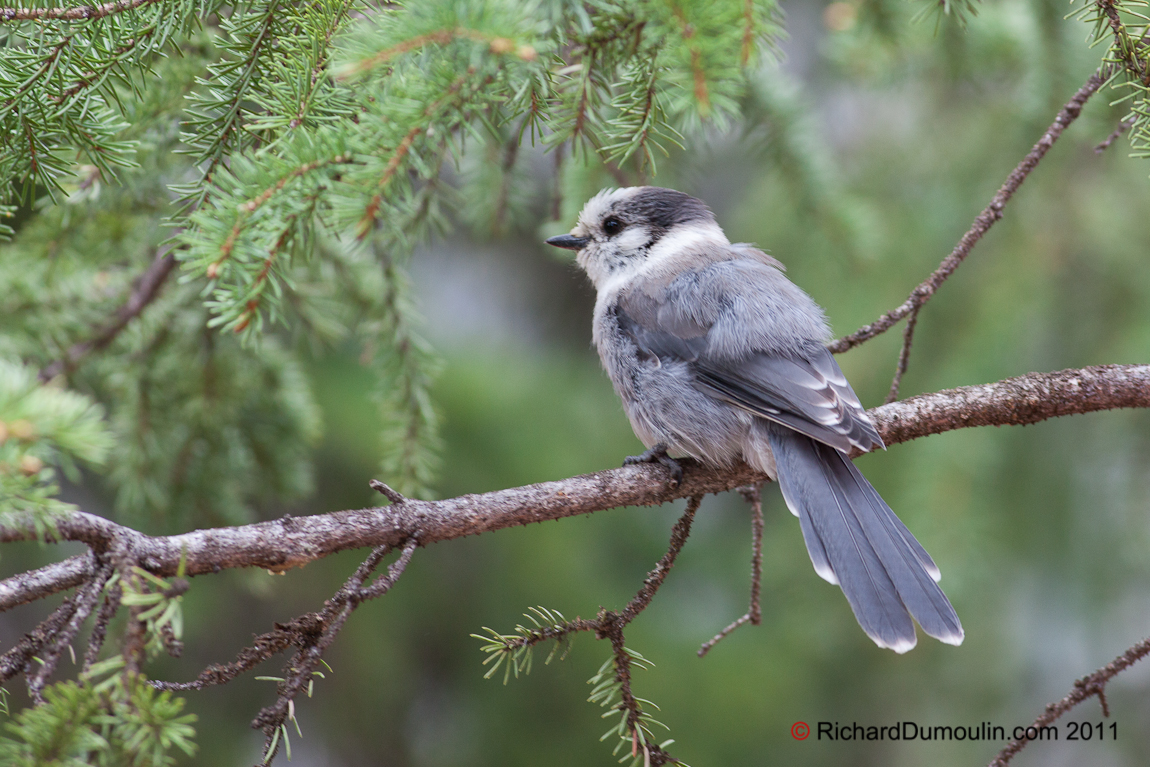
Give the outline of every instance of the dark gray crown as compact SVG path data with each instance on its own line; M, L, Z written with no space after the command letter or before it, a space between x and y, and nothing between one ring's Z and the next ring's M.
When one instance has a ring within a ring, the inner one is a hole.
M677 225L694 221L714 222L714 216L706 205L701 201L677 190L657 187L643 187L620 206L629 214L645 221L658 230L665 231Z

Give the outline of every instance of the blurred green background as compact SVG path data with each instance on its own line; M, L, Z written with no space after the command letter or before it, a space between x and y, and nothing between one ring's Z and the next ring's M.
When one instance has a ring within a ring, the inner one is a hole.
M877 648L861 632L840 592L813 573L798 527L773 486L765 487L763 626L742 628L701 660L696 648L747 608L750 552L749 510L736 494L706 498L688 544L658 597L628 631L628 642L656 664L634 678L636 693L659 704L677 755L690 765L970 765L987 763L1004 743L831 743L791 738L794 722L1023 726L1086 675L1150 632L1150 413L1120 410L1017 428L965 430L908 443L858 460L864 472L935 558L967 634L959 649L925 639L905 657ZM761 73L761 97L795 119L785 131L710 130L662 165L655 182L700 196L712 206L731 239L758 243L787 264L790 277L825 307L839 336L898 304L950 249L1064 103L1098 64L1084 25L1062 18L1072 7L1047 0L1008 0L983 4L964 30L950 20L913 22L914 7L872 2L825 3L787 2L785 62ZM586 702L587 684L610 650L589 636L577 637L569 657L505 685L482 679L480 643L469 636L485 625L508 632L534 604L581 616L624 605L663 550L681 506L617 510L420 549L395 590L355 612L327 659L334 669L297 708L304 738L293 743L293 766L611 765L599 710ZM411 266L429 335L445 362L434 391L445 423L439 496L480 492L612 467L640 448L590 346L591 289L573 265L541 244L544 235L567 229L585 194L614 182L594 169L566 182L562 221L550 221L548 201L526 199L512 230L500 237L438 240L415 254ZM1122 141L1100 156L1092 151L1124 114L1107 91L1097 95L1020 191L1002 220L922 313L903 395L1091 364L1145 362L1150 348L1150 165L1128 157ZM365 553L349 552L281 576L232 571L194 581L186 598L186 653L152 670L159 679L191 680L206 664L228 660L258 632L323 604ZM265 508L266 517L315 513L376 503L366 486L380 460L371 375L351 348L314 358L308 370L323 413L325 439L315 453L318 488L308 503ZM1150 667L1135 667L1107 689L1118 741L1069 743L1064 720L1059 742L1030 745L1014 764L1150 764ZM199 764L249 764L257 761L263 740L247 723L274 698L274 686L249 674L224 687L185 696L198 721ZM902 327L838 358L866 405L878 405L888 389ZM6 548L4 574L61 557L61 548ZM45 611L39 604L3 616L0 636L8 646ZM534 184L547 189L550 157L525 149ZM101 512L100 492L82 487L69 491L88 510ZM1098 722L1101 707L1092 699L1064 719ZM277 675L278 657L256 673Z

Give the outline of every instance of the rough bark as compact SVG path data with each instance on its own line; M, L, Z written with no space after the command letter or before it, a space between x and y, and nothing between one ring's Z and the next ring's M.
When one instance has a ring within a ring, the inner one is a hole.
M414 535L421 546L501 529L626 506L653 506L680 498L720 492L767 479L743 464L718 469L683 459L684 478L678 486L670 487L667 469L650 464L630 466L538 484L430 502L407 499L392 505L303 517L289 517L237 527L200 530L167 537L151 537L92 514L77 512L58 519L58 539L86 542L99 553L115 542L147 569L161 576L174 575L184 554L188 576L237 567L259 567L282 571L346 549L385 545L398 547ZM1150 407L1150 365L1110 365L1046 373L1034 373L989 384L957 388L908 398L869 411L888 445L956 429L977 426L1030 424L1054 417L1121 408ZM91 557L78 557L0 582L0 610L75 586L91 574ZM33 524L12 516L0 526L0 543L34 538Z

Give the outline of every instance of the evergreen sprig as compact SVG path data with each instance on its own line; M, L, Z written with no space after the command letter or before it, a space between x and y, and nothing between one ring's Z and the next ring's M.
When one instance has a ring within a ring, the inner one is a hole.
M61 681L44 688L42 704L21 710L5 727L6 734L0 736L0 763L17 767L37 767L48 764L75 767L121 767L126 764L141 767L167 767L176 763L175 750L190 756L195 753L195 714L183 714L185 700L152 688L144 677L129 672L124 654L116 654L92 664L74 681ZM152 656L164 649L172 653L182 622L178 601L188 583L181 578L166 581L134 567L129 578L112 577L104 586L107 593L124 585L124 603L144 610L136 618L142 631L143 649Z
M76 9L62 9L52 4L37 8L0 10L0 40L5 54L0 57L0 202L17 198L28 201L43 191L57 196L76 164L77 154L110 179L120 169L134 166L136 142L122 138L130 126L123 118L123 102L138 100L147 88L154 57L174 42L183 42L202 19L220 7L216 0L140 0Z
M561 660L565 659L571 647L571 632L567 620L559 611L540 606L531 608L524 615L532 625L517 624L511 634L505 634L484 626L485 635L475 634L470 635L484 643L481 650L489 655L482 664L490 667L484 674L484 679L491 679L503 668L503 684L507 684L513 674L517 680L521 674L526 675L532 669L534 646L545 641L554 640L555 644L545 660L545 665L549 665L556 656Z
M1092 0L1074 13L1075 17L1092 25L1093 46L1105 45L1107 49L1102 62L1111 66L1113 73L1111 87L1124 94L1113 103L1126 105L1129 111L1126 119L1130 126L1128 133L1133 157L1150 158L1150 18L1147 14L1150 4L1144 0Z
M103 418L103 409L90 398L79 393L40 385L35 372L27 367L0 359L0 514L31 511L42 532L50 528L51 514L73 507L54 498L58 491L57 470L62 470L73 480L78 479L77 460L96 467L104 462L112 446L112 436Z
M630 761L630 767L639 767L645 763L649 764L649 749L655 744L654 725L670 730L665 724L653 718L648 708L658 710L658 706L649 700L633 696L635 707L629 707L624 700L624 679L629 679L633 669L650 669L655 665L633 649L624 647L623 652L626 656L626 669L621 669L621 660L618 654L612 654L588 681L593 688L588 701L608 710L601 717L607 719L617 715L618 721L600 737L600 742L615 736L618 740L611 753L616 756L624 752L618 763ZM657 744L661 751L673 743L671 738Z

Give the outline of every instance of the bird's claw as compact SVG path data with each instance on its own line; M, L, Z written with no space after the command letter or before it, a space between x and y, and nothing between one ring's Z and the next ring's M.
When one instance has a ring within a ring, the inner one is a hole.
M657 463L668 469L672 478L672 487L680 486L683 476L683 469L680 463L667 454L666 444L660 443L638 455L625 457L623 465L633 465L641 463Z

